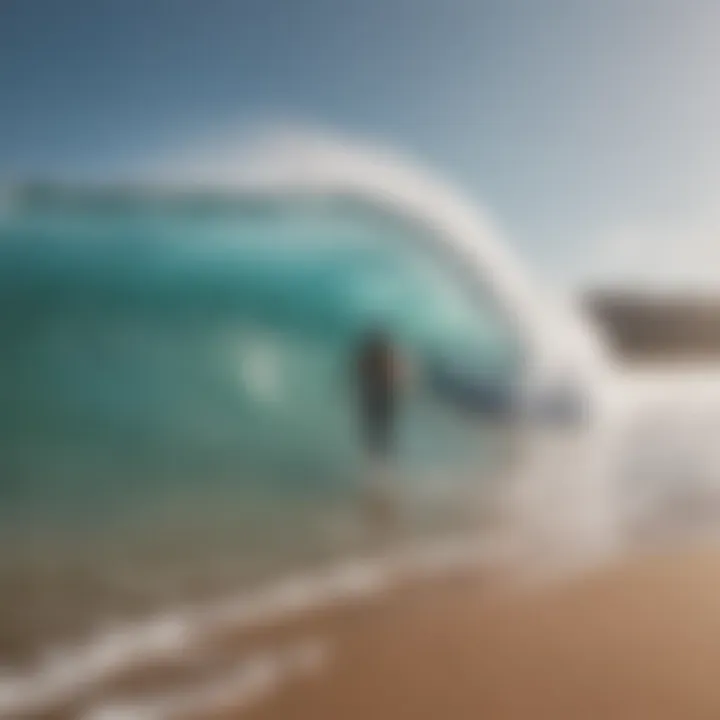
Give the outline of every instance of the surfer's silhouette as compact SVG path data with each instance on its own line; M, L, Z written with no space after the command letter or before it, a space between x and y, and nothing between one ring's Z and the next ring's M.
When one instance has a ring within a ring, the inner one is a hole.
M398 400L398 385L396 352L388 334L381 329L371 329L364 337L358 350L356 367L360 420L364 446L369 456L376 458L387 458L393 451Z
M397 509L391 493L390 462L396 451L398 407L400 399L400 360L398 351L389 334L381 328L375 327L366 332L358 347L355 359L355 367L360 433L365 453L370 462L366 488L367 507L373 522L382 524L385 528L394 521Z

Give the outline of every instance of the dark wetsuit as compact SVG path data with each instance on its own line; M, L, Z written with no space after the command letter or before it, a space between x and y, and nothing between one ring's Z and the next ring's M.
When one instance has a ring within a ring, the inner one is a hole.
M366 449L370 454L384 456L392 451L396 410L396 394L393 350L389 341L380 333L372 333L362 345L359 353L357 365L357 376L361 429Z

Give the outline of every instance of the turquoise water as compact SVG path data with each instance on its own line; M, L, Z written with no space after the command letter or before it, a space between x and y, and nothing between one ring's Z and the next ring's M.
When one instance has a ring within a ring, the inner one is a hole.
M504 383L516 353L491 307L482 297L470 297L458 278L429 253L411 250L410 234L422 232L345 201L322 200L152 199L116 195L91 199L48 194L19 200L0 220L0 432L0 520L4 538L0 578L3 600L0 645L10 657L52 636L84 630L96 617L134 612L212 592L290 565L353 550L367 540L355 526L358 495L366 468L356 431L351 368L355 346L364 328L381 321L418 364L440 356ZM466 488L482 481L482 469L493 464L497 444L479 422L445 406L419 381L408 393L403 406L395 471L398 485L411 493L421 485Z

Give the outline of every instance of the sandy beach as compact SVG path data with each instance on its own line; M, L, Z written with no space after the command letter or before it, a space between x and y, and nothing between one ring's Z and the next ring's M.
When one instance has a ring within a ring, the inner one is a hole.
M230 708L206 717L228 718L251 717L258 720L309 720L371 718L475 718L547 720L609 718L704 718L720 718L720 552L694 549L671 554L644 556L548 586L519 591L496 587L489 579L471 575L400 591L369 606L343 610L340 616L313 617L290 630L296 637L312 637L325 644L328 656L320 669L309 677L291 679L269 698L260 699L254 707Z

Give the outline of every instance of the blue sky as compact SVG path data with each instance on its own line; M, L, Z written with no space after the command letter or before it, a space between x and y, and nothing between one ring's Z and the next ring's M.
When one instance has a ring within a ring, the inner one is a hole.
M0 0L0 177L110 175L203 138L220 126L286 118L375 139L411 153L462 187L497 218L513 244L547 272L567 279L618 272L652 281L720 284L720 57L720 3L710 0L67 0Z

